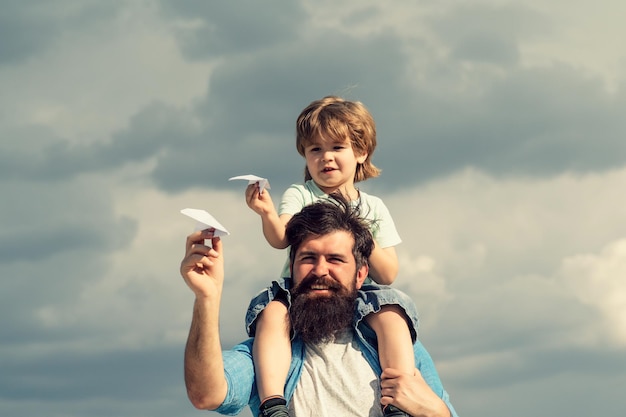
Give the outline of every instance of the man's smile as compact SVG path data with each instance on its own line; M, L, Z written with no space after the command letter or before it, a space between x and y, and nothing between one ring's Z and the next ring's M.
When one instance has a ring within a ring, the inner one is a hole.
M302 293L320 295L330 295L337 292L342 288L340 284L332 280L324 278L316 277L312 277L300 283Z
M329 288L328 286L316 284L310 287L311 290L328 290Z

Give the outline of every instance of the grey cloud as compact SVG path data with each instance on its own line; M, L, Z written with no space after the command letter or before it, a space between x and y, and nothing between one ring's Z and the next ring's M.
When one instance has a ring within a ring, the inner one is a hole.
M594 368L600 358L596 354L589 352L590 356L581 355L570 362L568 368L557 374L549 377L538 377L531 380L509 384L505 384L484 388L480 383L480 379L478 375L461 389L456 389L457 378L465 378L460 374L450 375L449 381L454 381L447 387L452 393L452 400L460 414L470 416L488 413L492 415L505 415L513 417L523 417L531 414L581 416L592 415L601 410L610 414L620 414L626 405L623 400L622 387L626 381L623 370L620 376L617 372L601 373L603 366L589 372L589 368ZM623 356L608 353L606 363L623 363ZM544 362L533 364L534 369L550 365ZM489 411L485 411L485 398L489 398L488 403ZM562 360L557 358L542 358L547 359ZM615 369L620 370L619 364Z
M50 35L54 33L56 29L55 25L48 22L38 21L37 17L17 16L3 13L0 16L0 36L3 40L0 44L0 64L11 64L27 58L43 50L50 41Z
M211 167L207 164L206 154L190 155L186 149L176 159L189 161L189 165L202 174L195 182L205 181L214 172L230 171L235 175L248 169L268 178L281 190L293 182L302 182L304 162L295 149L294 140L295 120L300 110L313 100L329 94L338 94L373 103L376 96L381 102L397 101L402 96L401 73L407 58L401 51L395 38L386 34L376 38L364 40L349 38L333 33L314 42L294 45L288 50L283 48L224 64L213 73L210 83L213 87L206 99L198 108L199 118L207 122L205 137L217 159L211 159ZM170 156L162 160L156 172L159 183L168 188L188 186L192 183L174 183L176 163ZM396 64L378 68L370 66L372 62L387 62ZM188 176L185 181L194 180Z
M33 0L26 2L18 0L3 0L2 5L2 11L0 18L0 64L16 64L43 51L57 41L61 40L64 35L75 33L79 30L93 25L103 19L107 19L115 15L116 11L114 5L93 0L78 3L70 0Z
M380 124L390 129L381 133L387 140L381 143L380 157L384 155L383 166L392 166L394 170L387 170L383 182L391 187L403 185L403 177L419 182L446 175L470 166L477 167L493 174L515 176L551 176L565 171L583 173L620 167L626 162L626 147L620 139L626 129L626 124L623 119L624 99L621 93L611 94L604 90L599 80L586 78L574 69L562 65L549 68L532 70L520 69L499 80L493 80L483 85L481 93L449 96L445 93L438 95L426 90L416 92L413 102L401 109L402 114L394 116L402 122L395 124L387 123L386 114L379 115Z
M16 181L2 186L5 195L9 196L0 208L0 217L7 223L0 233L0 244L4 250L2 257L3 261L28 259L34 248L39 259L63 253L72 249L103 251L117 249L124 245L135 232L135 225L132 220L125 218L115 218L111 212L111 205L104 190L93 187L88 182L80 181L58 185L53 189L45 185Z
M459 412L465 415L475 415L484 414L485 403L476 399L488 397L492 400L489 404L489 414L519 417L535 413L561 415L581 416L592 414L598 411L619 413L626 406L619 391L625 380L624 367L626 352L598 349L587 350L573 347L569 348L548 350L508 358L485 363L477 372L454 372L445 380L449 382L447 388L452 394L452 401Z
M357 39L331 31L309 42L302 41L227 61L212 73L210 93L196 111L208 120L206 135L217 155L236 173L248 169L275 180L279 190L301 179L303 162L293 149L293 120L306 103L323 95L334 93L362 100L373 111L379 130L380 144L373 161L384 170L383 176L371 183L388 190L425 181L473 166L498 175L549 176L568 171L581 173L618 167L625 163L624 145L618 140L626 127L620 115L624 100L620 92L613 95L605 91L600 80L590 79L575 69L560 65L539 69L516 68L519 39L547 33L545 18L529 9L479 8L464 16L464 8L438 21L440 34L456 53L450 61L434 58L420 69L436 81L434 85L416 82L406 71L410 57L402 51L407 41L389 33ZM173 190L193 183L193 175L175 174L185 157L185 149L179 149L161 160L154 174L161 187ZM502 63L512 67L508 76L494 76L488 71L463 74L456 59ZM198 177L199 186L207 178L215 178L220 169L213 163L198 169L205 174ZM467 76L476 86L463 90L436 89L437 82L443 86L459 84ZM426 57L430 53L425 45L412 45ZM203 166L199 154L191 166Z
M601 318L596 311L560 294L539 295L535 292L545 288L534 288L530 286L525 290L517 289L493 290L494 283L487 287L482 287L478 296L464 295L444 309L439 324L446 331L434 333L431 338L435 350L444 358L456 358L471 354L478 355L499 354L518 350L522 352L549 344L550 340L557 338L569 339L578 332L582 323L590 323ZM463 311L462 322L457 315Z
M454 57L458 59L465 59L477 62L488 62L498 64L509 65L517 63L518 53L518 45L519 40L545 35L550 32L550 25L547 17L527 6L513 5L505 5L499 6L483 4L465 4L449 10L445 13L431 18L427 22L435 32L451 50Z
M304 162L295 150L294 139L295 117L312 100L328 94L353 95L366 102L375 102L370 97L382 97L383 101L399 99L402 86L399 81L406 57L400 51L395 38L385 35L373 39L363 40L329 34L315 43L292 45L289 49L281 48L247 57L233 58L216 69L210 81L211 89L205 100L189 111L155 103L133 116L128 128L113 135L110 141L71 146L58 139L53 139L51 144L21 152L13 149L5 154L7 175L20 178L56 179L71 178L79 173L114 169L123 165L152 158L157 160L153 178L163 189L178 190L193 186L226 186L224 172L229 176L251 171L270 178L279 190L302 179ZM397 63L381 71L369 67L372 60Z
M3 153L3 169L7 176L44 179L70 178L79 173L111 169L152 158L157 162L151 178L164 190L175 191L194 186L228 186L227 177L249 172L268 177L280 192L291 183L301 181L304 163L293 147L293 125L298 112L310 101L328 94L338 94L365 102L377 121L380 143L373 160L384 172L371 186L391 190L448 175L470 166L498 175L549 176L568 171L581 173L621 166L626 160L625 144L620 140L626 127L622 116L625 100L621 92L611 94L604 90L601 80L588 78L576 69L558 64L540 69L510 68L505 76L479 69L466 73L456 59L431 57L427 43L413 43L413 53L427 57L415 76L407 71L411 57L407 52L408 41L389 31L366 37L354 37L329 30L310 40L296 39L228 58L212 70L207 97L188 110L154 103L133 117L128 128L113 135L109 142L70 146L57 139L40 150ZM453 24L462 19L458 12L439 22L442 38L457 46L465 39L476 49L489 42L501 44L493 53L504 59L510 49L509 65L514 61L516 37L529 36L523 23L542 20L529 11L508 24L499 22L516 10L490 9L484 18L474 9L464 25ZM458 49L465 59L484 59L465 52L468 48ZM476 28L488 28L501 36L486 36ZM448 87L470 82L471 88L457 89ZM189 17L193 9L177 11Z
M131 119L129 128L115 133L108 142L87 141L84 143L72 144L43 129L25 129L12 133L11 141L0 145L4 149L0 154L0 173L7 179L57 181L71 179L82 173L104 171L121 167L127 164L141 162L164 153L171 149L194 148L188 145L201 144L202 140L194 131L193 126L197 123L192 119L193 115L170 106L158 103L154 103L141 111Z
M573 372L588 375L600 375L607 378L623 375L626 370L626 351L622 350L594 349L584 349L573 347L572 348L548 349L530 352L520 355L514 360L496 361L490 367L485 367L477 374L471 377L467 375L461 378L468 382L472 381L482 387L495 387L505 385L512 385L545 377Z
M5 234L0 235L0 261L5 263L26 261L33 258L32 250L36 247L37 259L41 261L61 252L76 250L97 250L111 246L107 240L107 236L103 236L97 228L69 223L71 224L55 224L49 229L38 232L33 236L25 233ZM128 229L129 223L121 225L123 229Z
M299 29L306 24L308 16L304 12L300 3L286 0L272 0L261 3L250 0L231 2L208 2L193 0L161 2L164 16L188 19L197 23L189 27L178 29L177 37L182 50L189 59L209 58L224 55L231 55L268 48L278 44L289 42L298 36ZM198 20L201 24L197 25Z
M493 38L492 36L484 34L477 34L470 37L466 37L456 44L452 53L452 57L459 60L465 60L503 64L508 66L517 63L519 59L519 51L516 42L509 39L499 38Z
M313 99L334 93L361 100L372 110L379 128L380 145L374 160L385 172L372 183L388 192L475 165L496 175L549 176L568 171L583 173L624 165L624 92L606 93L601 79L589 78L575 68L556 64L535 70L516 67L524 38L550 35L534 13L506 16L513 9L462 9L435 22L433 28L449 54L441 59L427 39L405 39L391 31L356 37L328 30L305 39L297 26L310 24L298 6L276 2L285 12L252 3L212 4L200 1L168 3L170 16L201 20L204 26L181 34L180 42L189 60L221 55L213 68L205 99L190 108L177 108L156 102L135 114L127 127L103 141L87 140L77 146L33 126L0 142L1 218L0 245L0 339L2 343L0 386L0 416L198 416L186 398L182 376L183 343L162 347L165 330L154 338L139 324L136 335L152 345L132 350L117 347L100 354L83 350L98 335L114 344L132 325L118 327L115 321L128 312L112 310L127 302L137 309L145 309L158 286L135 276L106 296L100 311L112 313L93 329L94 321L74 319L72 308L85 287L98 281L113 267L111 253L125 248L137 231L137 220L117 217L106 188L116 184L117 172L127 164L155 162L151 178L160 188L174 193L195 186L241 187L225 180L231 175L253 173L270 177L275 198L289 182L301 181L303 162L293 147L293 122L300 109ZM521 253L489 252L489 270L445 271L447 289L457 295L454 307L436 306L441 318L422 317L431 327L422 339L440 367L442 378L461 415L504 415L512 417L538 414L583 416L598 413L618 415L626 408L620 389L626 381L624 350L588 349L565 345L582 327L597 320L597 312L561 295L515 288L494 290L493 282L504 282L511 273L550 272L556 268L546 247L539 245ZM88 26L116 11L83 6L109 2L21 2L8 3L2 14L31 25L41 23L41 32L25 33L25 24L0 24L15 43L0 45L0 64L19 62ZM250 295L266 283L268 273L233 259L224 316L233 318L224 329L225 347L242 339L243 311ZM474 356L481 360L473 374L455 366L456 361L471 362ZM151 321L171 314L171 299L166 297ZM361 23L372 17L370 9L348 18L345 24ZM38 21L32 5L47 7L48 17ZM40 313L47 308L62 315L47 323ZM256 258L279 266L282 254ZM261 16L266 8L273 16L247 22L248 16ZM252 13L234 16L245 5ZM267 246L257 229L258 246ZM22 15L10 12L19 3ZM73 345L60 354L57 347ZM511 361L497 360L508 353ZM190 316L191 302L183 311Z
M1 192L6 197L0 208L0 218L4 226L0 233L0 275L4 278L0 285L0 316L4 322L0 329L0 338L5 341L37 343L46 340L53 344L56 336L63 339L66 335L86 330L72 327L71 319L65 324L66 318L53 319L53 325L50 329L37 313L48 308L57 309L73 303L84 287L98 281L108 270L110 253L126 246L134 237L137 226L135 220L114 216L107 191L100 184L83 181L68 182L51 187L47 184L12 181L2 184Z
M141 398L146 399L165 394L174 384L178 387L182 363L182 350L180 346L170 347L162 347L158 349L124 350L93 354L85 351L68 351L25 359L15 358L10 362L3 365L3 376L0 380L0 391L3 397L22 400L69 400L111 398L125 400Z
M0 413L17 417L24 417L38 414L55 417L70 416L86 416L101 417L143 415L165 417L174 415L191 417L200 413L188 402L182 377L182 347L177 346L134 350L119 349L106 353L91 354L84 351L69 351L19 360L2 360L3 375L0 379ZM12 409L11 404L19 404L17 409Z

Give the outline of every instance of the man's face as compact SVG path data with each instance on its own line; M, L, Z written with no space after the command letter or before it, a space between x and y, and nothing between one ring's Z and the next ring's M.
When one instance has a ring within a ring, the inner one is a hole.
M311 298L320 297L330 297L338 292L347 290L352 291L361 287L368 272L367 266L362 266L357 272L355 259L352 250L354 243L353 237L347 231L337 231L330 234L312 237L304 241L299 248L295 256L292 268L292 275L295 288L302 286L302 290Z
M292 328L306 343L323 343L332 340L337 332L349 327L353 320L355 302L358 288L360 288L368 272L367 265L357 269L355 259L352 252L354 241L351 235L344 231L338 231L330 234L305 240L297 251L292 269L294 286L291 290L292 302L290 313Z

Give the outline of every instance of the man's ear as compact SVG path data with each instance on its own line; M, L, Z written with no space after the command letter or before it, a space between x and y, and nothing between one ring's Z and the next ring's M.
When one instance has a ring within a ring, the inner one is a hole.
M356 289L360 289L368 275L369 271L369 269L367 265L363 265L357 272L356 281Z

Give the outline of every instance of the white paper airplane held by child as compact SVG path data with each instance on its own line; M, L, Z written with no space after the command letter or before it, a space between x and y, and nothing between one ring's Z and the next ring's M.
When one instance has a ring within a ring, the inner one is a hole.
M195 230L202 230L210 228L215 228L214 236L221 236L230 235L226 228L219 223L214 217L205 210L189 208L181 209L181 213L193 219L197 222Z
M268 179L260 177L255 175L250 174L248 175L242 175L229 178L229 181L234 180L248 180L248 185L256 183L260 184L259 185L259 193L262 195L264 188L271 189Z

